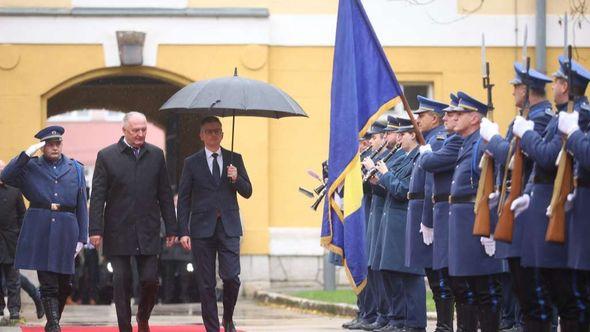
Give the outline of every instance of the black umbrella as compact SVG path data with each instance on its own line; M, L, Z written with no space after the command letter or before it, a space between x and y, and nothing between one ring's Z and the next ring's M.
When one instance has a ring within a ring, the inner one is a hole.
M201 116L232 116L232 131L231 150L233 155L235 116L248 116L274 118L278 118L294 116L307 116L297 102L280 89L268 83L256 80L238 77L236 68L233 76L200 81L192 83L181 89L165 102L159 110L170 110L180 112L196 113Z

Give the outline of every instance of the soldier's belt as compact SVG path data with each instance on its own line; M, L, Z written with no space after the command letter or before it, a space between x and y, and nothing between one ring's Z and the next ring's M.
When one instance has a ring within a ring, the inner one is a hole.
M31 202L30 204L30 208L34 208L43 209L59 212L68 212L73 213L77 212L75 207L66 206L55 203L41 203Z
M449 196L449 202L450 204L467 203L475 203L476 199L476 195L469 195L465 196Z
M550 175L552 176L546 175L535 175L533 179L533 183L538 184L553 184L555 180L555 175Z
M407 199L410 200L415 200L424 199L425 197L424 193L412 193L408 192L407 195Z
M443 202L448 202L449 200L450 194L446 193L442 194L432 195L432 201L434 205L434 203Z

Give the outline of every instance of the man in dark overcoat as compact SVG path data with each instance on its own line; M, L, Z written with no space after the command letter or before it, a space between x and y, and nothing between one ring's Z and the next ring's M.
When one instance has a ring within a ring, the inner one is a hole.
M17 241L24 215L26 210L21 192L18 189L5 184L0 179L0 288L2 278L4 278L8 297L8 307L10 316L10 320L18 320L20 316L21 299L20 298L20 280L19 271L14 268L14 261ZM1 299L0 300L0 313L4 308L4 293L0 290ZM0 160L0 172L4 169L5 165L4 161Z
M40 286L40 291L47 321L44 331L51 332L60 331L59 321L67 299L71 292L71 277L74 273L74 259L88 239L88 214L86 202L86 187L82 165L62 154L62 136L65 130L59 126L50 126L38 132L34 137L41 141L22 152L7 165L1 176L2 181L19 189L30 202L29 208L25 215L17 246L15 260L15 268L20 269L36 270ZM32 157L40 148L44 154L40 157Z
M140 284L140 300L136 318L140 332L149 331L148 321L156 301L159 284L158 263L158 255L161 249L160 238L160 223L163 218L166 228L166 239L168 247L174 243L177 230L177 225L172 194L163 152L160 148L146 142L147 121L143 113L131 112L125 115L123 121L123 135L118 142L107 147L98 152L93 178L93 183L90 204L90 241L97 249L104 241L103 254L108 257L113 266L114 274L113 278L114 298L120 331L132 332L130 299L132 294L131 256L137 261Z

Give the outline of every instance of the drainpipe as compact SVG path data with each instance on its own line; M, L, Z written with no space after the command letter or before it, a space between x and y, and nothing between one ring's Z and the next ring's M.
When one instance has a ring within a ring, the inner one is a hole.
M545 73L547 72L546 65L546 0L536 0L535 32L535 41L536 69L541 72Z

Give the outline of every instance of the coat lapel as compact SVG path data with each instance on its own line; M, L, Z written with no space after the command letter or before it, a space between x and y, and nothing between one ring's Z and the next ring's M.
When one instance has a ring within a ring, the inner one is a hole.
M74 169L72 170L76 171L74 167L73 162L72 160L63 155L62 154L62 158L64 158L63 163L58 169L58 172L56 178L58 179L65 175L66 174L71 170Z

